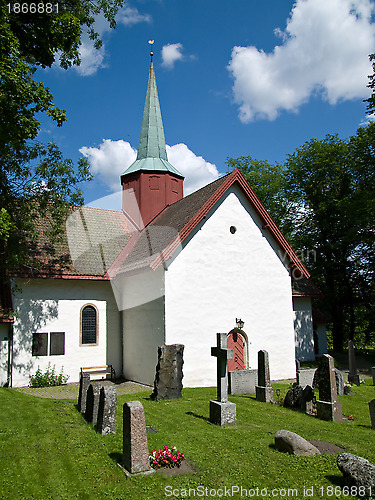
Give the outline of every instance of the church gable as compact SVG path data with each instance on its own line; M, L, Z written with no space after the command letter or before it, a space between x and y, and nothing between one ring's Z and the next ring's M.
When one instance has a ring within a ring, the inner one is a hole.
M165 275L166 344L180 343L184 338L185 350L184 378L189 386L214 384L214 361L209 356L210 346L214 344L216 332L230 332L235 325L235 317L241 317L245 322L244 330L250 342L248 367L257 368L257 350L266 349L270 355L273 377L294 376L294 335L291 282L289 264L276 243L263 227L261 219L238 184L233 184L182 243L182 249L168 266Z
M311 282L310 292L314 289L318 293L316 288L309 279L310 275L307 270L283 235L254 192L248 184L238 169L173 204L165 208L157 218L129 242L110 270L108 275L113 275L131 270L141 269L146 266L155 269L160 265L168 265L168 262L180 248L181 243L189 239L198 225L207 218L210 212L228 192L232 186L236 185L245 203L251 206L264 235L275 249L285 263L293 270L292 277L302 280Z

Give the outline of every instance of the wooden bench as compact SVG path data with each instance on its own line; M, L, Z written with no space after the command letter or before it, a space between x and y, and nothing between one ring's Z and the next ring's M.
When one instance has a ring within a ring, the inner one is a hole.
M94 375L100 375L104 376L101 378L107 378L108 375L110 375L110 379L111 381L115 379L115 371L112 366L113 365L106 365L102 366L82 367L81 368L81 375L84 373L88 373Z

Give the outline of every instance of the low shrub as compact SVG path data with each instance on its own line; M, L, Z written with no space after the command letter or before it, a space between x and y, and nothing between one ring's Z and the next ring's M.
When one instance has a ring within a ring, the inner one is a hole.
M38 387L59 386L65 384L69 378L69 376L64 374L62 368L60 373L57 376L55 369L55 364L52 368L50 362L45 372L43 373L39 366L35 374L30 376L30 387L34 387L34 388Z

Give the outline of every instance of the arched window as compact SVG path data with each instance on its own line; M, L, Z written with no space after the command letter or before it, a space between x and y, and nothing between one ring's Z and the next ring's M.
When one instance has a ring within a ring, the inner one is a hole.
M97 344L98 322L98 315L96 307L92 305L87 305L82 308L81 313L81 344L85 345L90 344Z

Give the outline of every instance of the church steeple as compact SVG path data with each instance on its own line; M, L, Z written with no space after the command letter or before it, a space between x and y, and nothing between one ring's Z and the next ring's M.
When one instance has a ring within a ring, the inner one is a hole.
M152 61L151 59L148 85L141 129L137 160L140 160L148 157L159 158L167 161L167 157L164 132L160 108L157 90L154 70Z
M154 52L150 51L151 59L149 76L137 157L135 161L124 173L121 177L121 181L123 188L123 209L139 226L146 225L167 206L177 201L183 197L183 175L169 163L167 156L164 132L158 96L152 58ZM138 215L134 205L134 195L138 206Z

